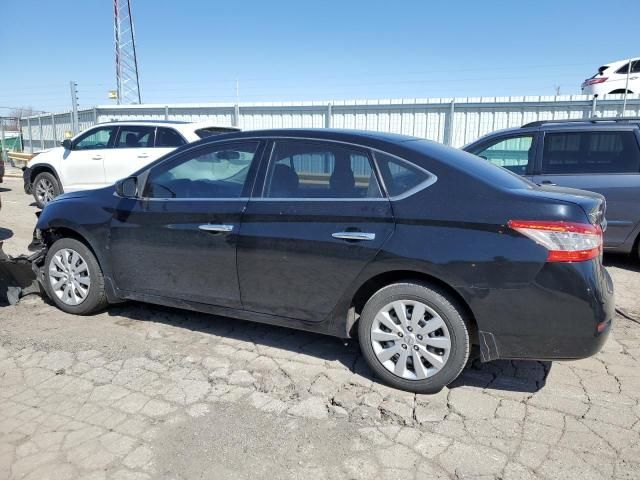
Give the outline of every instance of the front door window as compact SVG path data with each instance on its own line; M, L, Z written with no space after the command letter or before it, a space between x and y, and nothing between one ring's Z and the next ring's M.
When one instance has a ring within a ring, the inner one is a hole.
M112 146L114 134L117 128L113 126L106 126L93 129L83 135L74 142L73 150L89 150L110 148Z
M237 198L248 195L245 191L245 183L259 143L249 141L200 149L182 156L176 161L160 166L151 172L144 196L150 198Z
M527 172L527 165L532 161L533 145L533 135L523 135L525 136L510 137L505 139L501 139L494 143L487 146L485 145L481 150L474 153L495 165L505 168L519 175L525 175Z

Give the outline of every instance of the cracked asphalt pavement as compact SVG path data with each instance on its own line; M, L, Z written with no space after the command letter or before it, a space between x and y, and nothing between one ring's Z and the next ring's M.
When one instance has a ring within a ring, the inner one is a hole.
M27 296L16 305L0 307L0 479L162 479L225 478L314 479L530 478L631 479L640 478L640 301L637 294L640 281L638 264L624 257L606 257L615 285L619 310L611 337L602 351L593 358L571 362L500 361L468 366L455 384L436 395L416 395L389 388L376 381L364 362L355 342L345 344L339 339L236 320L135 303L119 305L91 318L66 315L38 296ZM0 230L7 254L25 253L35 219L31 198L23 194L18 179L7 179L1 186Z

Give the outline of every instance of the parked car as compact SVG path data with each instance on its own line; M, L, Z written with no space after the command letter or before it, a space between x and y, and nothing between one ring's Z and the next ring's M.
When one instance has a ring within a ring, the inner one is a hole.
M606 94L640 93L640 58L631 59L616 61L600 67L595 75L583 82L581 87L583 94L599 96ZM630 66L629 82L627 87L627 77Z
M640 118L602 119L541 121L529 123L520 128L514 128L492 133L463 148L467 151L483 157L493 163L508 169L538 184L556 185L598 192L607 198L607 227L604 246L608 250L626 253L638 252L638 241L640 237Z
M71 139L64 140L59 147L41 152L29 162L23 172L25 193L33 195L37 205L41 208L47 203L62 193L95 188L111 184L159 158L178 147L211 135L236 131L240 130L232 127L217 127L204 124L173 121L128 121L102 123L88 129Z
M182 147L111 187L62 195L48 204L39 217L34 240L43 250L35 265L38 277L53 302L66 313L89 314L122 300L136 300L291 327L342 337L358 337L364 357L377 376L393 386L415 392L434 392L453 381L465 366L472 344L478 345L483 361L501 358L567 359L591 356L603 346L614 315L612 282L601 262L604 199L599 194L541 187L465 152L425 140L390 134L326 129L252 131L211 137Z

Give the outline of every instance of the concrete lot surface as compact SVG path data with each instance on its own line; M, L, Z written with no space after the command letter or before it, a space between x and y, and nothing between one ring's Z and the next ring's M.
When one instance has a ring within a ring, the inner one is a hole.
M410 394L385 387L373 378L354 343L346 345L337 339L268 326L135 303L118 306L93 317L77 317L64 314L39 297L26 297L17 306L0 307L0 479L240 479L247 478L292 479L556 478L561 479L640 478L640 297L640 274L635 262L620 256L606 259L615 282L620 310L613 333L603 351L593 358L572 362L501 361L470 366L452 387L432 396ZM0 232L8 254L25 253L35 220L32 199L22 193L19 179L7 179L1 186Z

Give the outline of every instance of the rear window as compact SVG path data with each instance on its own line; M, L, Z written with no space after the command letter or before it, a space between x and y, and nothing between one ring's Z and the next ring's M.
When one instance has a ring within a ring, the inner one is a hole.
M410 148L430 159L434 159L438 162L462 172L475 178L484 183L491 185L509 189L516 189L531 188L534 184L520 176L504 168L500 168L477 156L458 149L453 148L428 140L411 140L403 143L403 146ZM437 165L433 165L435 175L438 175ZM425 161L425 168L431 171L431 167L428 167Z
M617 132L576 132L546 133L544 143L542 171L546 174L577 174L600 173L638 173L640 169L640 151L634 131L619 131Z
M200 138L204 138L206 137L240 131L236 128L216 127L206 127L204 128L200 128L195 131L196 135Z

